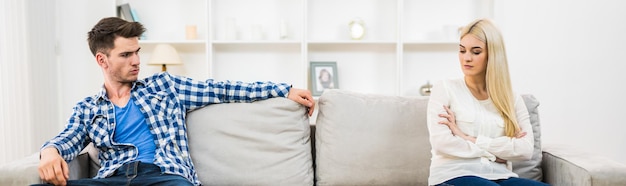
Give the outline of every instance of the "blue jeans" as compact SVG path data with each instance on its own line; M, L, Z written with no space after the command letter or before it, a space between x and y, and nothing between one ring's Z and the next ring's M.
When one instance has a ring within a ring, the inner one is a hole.
M128 186L135 185L140 186L147 185L170 186L192 186L193 184L182 176L169 174L162 174L159 167L150 163L142 163L138 161L125 164L121 167L110 177L99 179L86 178L77 180L67 180L67 186L77 185L75 186L83 185L88 186L100 185L104 186L115 185L124 185ZM34 184L37 185L52 185L50 184Z
M475 176L463 176L461 177L454 178L443 183L436 185L439 186L548 186L548 184L529 179L521 178L511 177L507 179L494 180L490 180L482 178Z

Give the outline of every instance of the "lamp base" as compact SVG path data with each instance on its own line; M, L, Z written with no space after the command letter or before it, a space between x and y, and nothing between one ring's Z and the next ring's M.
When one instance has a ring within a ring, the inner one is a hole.
M162 72L166 72L166 64L162 64Z

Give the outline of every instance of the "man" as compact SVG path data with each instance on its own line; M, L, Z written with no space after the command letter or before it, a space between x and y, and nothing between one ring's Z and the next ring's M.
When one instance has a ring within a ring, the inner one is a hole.
M314 101L309 91L293 88L286 84L276 84L269 82L246 83L238 82L217 82L210 79L205 81L196 81L189 78L162 73L158 73L143 80L138 80L140 62L138 54L140 50L137 38L146 30L140 23L127 21L114 17L101 19L88 34L89 47L104 75L104 86L98 94L84 99L75 106L73 114L69 119L65 130L42 146L39 174L44 181L56 185L125 185L129 184L146 185L158 184L163 185L201 185L190 157L185 122L186 113L210 104L230 102L248 102L275 97L286 97L308 107L310 116L314 108ZM99 151L100 169L94 179L68 180L69 170L66 162L72 160L91 141Z

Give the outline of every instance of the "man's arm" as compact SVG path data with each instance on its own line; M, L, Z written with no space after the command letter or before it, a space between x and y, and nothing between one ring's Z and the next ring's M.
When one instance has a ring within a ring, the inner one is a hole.
M66 185L66 182L69 178L69 170L68 165L65 161L61 156L55 146L50 146L41 150L40 155L40 163L38 169L39 174L40 178L46 182L51 183L55 185Z
M58 135L43 145L40 151L40 163L38 169L40 178L46 182L56 185L65 185L67 180L69 177L69 168L67 162L72 160L88 143L86 135L86 130L81 119L83 117L81 103L74 107L74 112L68 121L65 129Z
M162 77L154 77L159 81L158 79L164 78L163 80L171 82L178 93L178 98L188 111L211 104L216 103L241 102L251 102L276 97L286 97L306 106L309 107L309 114L313 113L314 102L310 92L306 90L296 89L292 92L291 86L284 83L260 82L254 82L250 83L225 81L221 82L210 79L203 81L196 81L190 78L172 75L166 73L162 73L157 75Z

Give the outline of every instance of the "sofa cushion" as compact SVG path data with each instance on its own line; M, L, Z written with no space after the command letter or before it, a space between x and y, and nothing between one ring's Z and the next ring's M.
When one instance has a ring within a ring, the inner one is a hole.
M520 177L527 178L539 181L542 181L543 177L543 174L541 166L542 157L541 138L540 122L539 118L538 109L539 103L537 99L532 95L526 94L527 95L522 95L522 97L528 110L534 136L534 150L532 158L528 161L518 162L513 162L513 171L519 175Z
M309 121L306 115L306 108L289 99L283 98L273 98L266 100L249 103L232 103L211 105L189 113L186 119L191 157L203 185L313 185L313 176Z
M373 95L356 93L343 90L332 89L325 91L319 99L319 111L316 126L316 185L427 185L431 154L426 119L427 97L408 97Z

